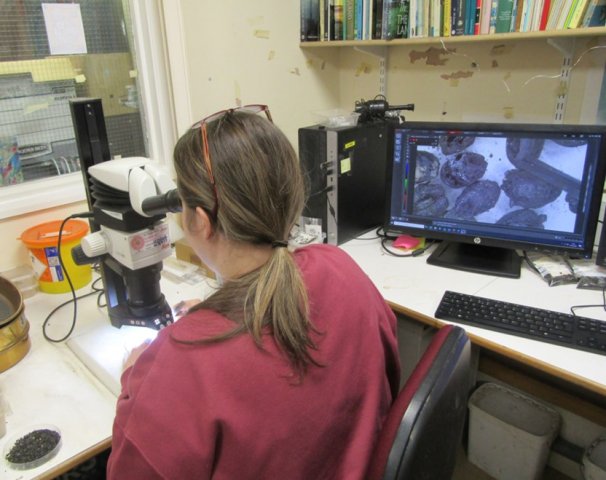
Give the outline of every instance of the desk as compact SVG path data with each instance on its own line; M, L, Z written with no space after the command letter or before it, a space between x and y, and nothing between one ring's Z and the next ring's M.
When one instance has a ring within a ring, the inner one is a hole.
M550 287L533 271L523 264L520 280L465 272L426 264L427 254L417 257L397 258L382 252L379 239L354 239L342 245L343 250L349 253L368 275L394 310L419 321L438 327L446 322L434 319L433 315L445 290L449 290L569 313L571 305L602 304L602 291L577 289L573 284ZM606 356L580 351L464 325L460 325L467 330L474 344L498 353L606 397ZM606 321L606 311L602 308L582 309L581 315Z
M30 325L31 350L20 362L0 374L0 392L9 410L6 420L7 433L0 441L0 453L13 435L21 436L41 424L52 424L61 430L62 445L57 455L45 464L31 470L19 471L9 469L2 458L0 462L0 478L4 480L51 479L109 447L111 443L111 433L117 397L108 386L98 378L80 360L66 343L51 343L44 339L42 332L42 323L52 308L71 298L71 294L61 294L55 295L38 293L25 301L25 314ZM111 327L105 312L97 307L96 294L78 301L78 318L72 337L87 338L91 332L109 330L128 338L123 341L135 342L138 335L147 335L146 330L135 327L124 327L120 330ZM171 305L183 299L206 297L212 289L212 284L202 281L195 285L169 280L163 275L162 290ZM60 338L67 332L72 318L73 310L70 304L59 311L52 318L48 332L52 338ZM103 345L102 340L97 343L98 351L107 354L106 363L109 371L119 371L125 352L121 343L116 354L116 345ZM77 291L78 296L91 290L88 286Z
M26 301L25 313L30 323L32 350L19 363L0 375L0 391L13 412L7 416L7 435L0 440L0 451L14 433L44 423L56 425L61 429L63 445L55 458L38 468L25 471L10 470L2 463L0 467L0 479L23 480L34 478L52 478L110 446L116 399L110 388L88 369L67 345L48 343L42 336L41 326L49 310L71 296L38 294ZM595 304L601 302L601 292L577 289L572 285L550 287L532 271L524 267L521 279L508 279L463 272L427 265L426 257L396 258L382 253L379 240L355 240L341 245L368 274L395 311L432 326L443 325L432 317L444 290L449 289L567 312L572 304ZM463 325L475 344L509 357L606 397L606 356L577 351ZM73 337L85 337L100 328L108 327L109 323L103 311L98 309L94 295L78 303L79 317ZM196 285L180 284L163 278L162 289L171 304L186 298L203 298L213 289L212 285L202 282ZM67 306L53 323L60 328L71 320L72 310ZM604 309L588 309L582 314L606 320ZM123 355L119 352L106 360L111 368L121 363ZM114 347L97 342L100 352L112 351Z

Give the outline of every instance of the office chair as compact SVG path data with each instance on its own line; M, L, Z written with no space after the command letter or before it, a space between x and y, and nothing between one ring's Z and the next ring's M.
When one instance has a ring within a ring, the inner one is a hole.
M468 395L470 388L470 342L463 327L447 325L437 331L414 370L395 400L383 425L367 476L368 480L393 480L406 479L447 480L452 477L458 448L461 442L466 416Z

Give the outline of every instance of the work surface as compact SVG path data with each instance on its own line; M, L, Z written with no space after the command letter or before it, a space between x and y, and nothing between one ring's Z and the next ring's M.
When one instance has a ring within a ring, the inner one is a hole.
M393 308L418 320L434 325L443 323L432 318L445 290L449 290L566 313L570 313L570 307L576 305L603 305L602 290L577 289L575 284L550 286L535 272L523 263L520 279L514 279L471 273L426 264L427 254L417 257L398 258L382 252L379 239L361 240L355 239L341 246L349 253L369 276ZM465 325L460 325L467 330L475 343L589 389L606 397L606 355L594 354ZM602 307L580 309L576 314L606 321L606 310Z
M0 478L14 480L37 478L50 478L109 446L122 361L127 351L148 335L143 329L131 328L115 329L110 326L104 311L97 307L95 295L78 302L78 322L68 343L50 343L42 336L42 323L51 309L71 296L38 294L26 301L25 313L29 321L32 349L24 359L0 375L0 390L9 413L6 418L7 433L0 441L0 451L14 435L30 431L43 423L54 425L61 430L63 444L57 456L42 466L27 471L14 471L0 461ZM368 240L352 240L342 246L367 273L387 300L398 310L417 320L436 326L440 324L433 315L443 293L447 289L566 312L574 305L602 303L602 291L576 289L574 285L550 287L535 273L524 266L521 279L508 279L463 272L426 265L426 255L414 258L396 258L382 253L378 239ZM606 397L606 356L588 353L471 327L464 326L476 343L598 393ZM205 280L191 283L177 281L175 276L166 275L162 284L163 291L171 304L187 298L204 298L214 286ZM69 305L61 310L51 322L50 334L55 337L63 336L69 327L73 311ZM606 320L606 313L603 308L582 309L582 315ZM80 290L78 294L89 292L88 287Z
M129 350L156 333L150 330L136 327L113 328L110 324L104 309L98 308L96 294L78 301L78 315L75 329L67 342L52 343L43 338L42 323L52 308L71 298L71 294L54 295L39 293L25 301L25 314L30 324L31 350L21 361L0 375L0 393L6 410L6 435L0 439L0 452L13 439L38 428L41 424L59 427L62 444L57 456L37 468L21 471L10 469L4 461L4 454L0 462L0 478L4 480L22 480L36 478L53 478L62 471L109 447L122 363ZM177 262L164 266L162 289L171 306L184 299L203 298L213 289L212 282L185 266L186 275L180 275L191 283L179 280L169 272L181 273ZM68 305L56 313L49 322L48 335L59 339L66 334L72 321L73 307ZM77 357L71 344L78 346L90 346L88 359ZM90 291L90 285L77 291L79 296Z

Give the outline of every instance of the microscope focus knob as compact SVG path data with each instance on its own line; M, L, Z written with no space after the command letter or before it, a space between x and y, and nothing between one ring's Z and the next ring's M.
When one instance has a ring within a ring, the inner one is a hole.
M98 231L88 235L84 237L81 241L81 246L84 253L89 257L95 257L103 255L108 253L109 249L107 241L105 237L102 232Z

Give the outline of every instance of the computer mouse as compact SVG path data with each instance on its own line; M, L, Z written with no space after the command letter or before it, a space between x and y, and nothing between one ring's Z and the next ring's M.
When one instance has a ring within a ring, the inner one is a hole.
M409 235L400 235L393 241L393 246L397 248L410 249L414 248L420 243L420 239Z

